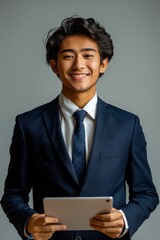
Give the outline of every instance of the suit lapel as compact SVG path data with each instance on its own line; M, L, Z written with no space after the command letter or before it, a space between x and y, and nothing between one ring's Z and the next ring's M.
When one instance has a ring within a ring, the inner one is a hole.
M58 97L50 103L47 108L43 113L43 117L45 126L49 137L51 141L53 146L57 153L60 159L66 168L67 170L73 178L75 182L79 185L79 183L73 166L67 151L62 134L59 117L59 112ZM91 151L89 159L85 177L84 182L81 193L83 192L83 186L85 189L85 185L86 185L90 175L93 175L96 170L97 159L98 159L102 144L107 134L109 126L110 115L110 110L109 105L105 103L100 99L98 99L97 111L96 124L93 142Z
M100 99L98 99L97 111L96 122L94 137L91 151L90 156L88 161L88 165L86 171L85 179L84 181L84 185L81 192L82 196L84 194L85 196L85 187L87 183L90 178L90 176L96 175L97 174L96 169L96 165L98 164L97 159L99 159L99 155L101 151L102 145L103 147L103 142L106 138L108 132L110 119L111 114L109 105L104 102Z
M59 112L58 97L49 104L47 109L43 113L43 117L45 126L49 137L51 141L53 146L57 153L59 157L65 166L68 171L72 176L74 180L78 183L78 180L73 166L71 161L67 150L65 144L62 134L61 128L60 125Z
M97 111L96 124L94 137L92 147L90 156L89 161L89 163L93 161L94 158L95 160L95 156L98 156L101 149L102 144L104 140L106 137L108 130L109 127L110 111L109 105L103 102L102 100L98 99Z

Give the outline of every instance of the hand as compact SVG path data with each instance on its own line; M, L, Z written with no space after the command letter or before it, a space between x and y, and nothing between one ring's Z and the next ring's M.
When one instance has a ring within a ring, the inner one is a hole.
M123 230L125 223L124 225L123 215L120 211L114 208L113 207L111 213L107 214L99 214L95 216L95 217L90 220L90 226L96 230L101 232L106 235L112 238L118 238L121 234Z
M64 225L60 224L58 218L45 216L44 214L33 214L29 220L27 226L27 231L32 234L33 238L36 240L46 240L50 239L55 231L59 231L66 230L66 225Z

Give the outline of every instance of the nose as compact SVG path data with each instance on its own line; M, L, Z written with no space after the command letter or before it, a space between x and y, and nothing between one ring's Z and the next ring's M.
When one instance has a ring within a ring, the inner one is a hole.
M82 56L76 56L73 63L73 66L72 66L74 70L80 70L84 68L84 60Z

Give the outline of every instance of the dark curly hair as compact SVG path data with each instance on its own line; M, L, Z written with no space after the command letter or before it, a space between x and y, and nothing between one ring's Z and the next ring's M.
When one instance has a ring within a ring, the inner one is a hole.
M82 34L87 36L92 39L96 42L98 46L101 59L101 63L106 57L110 61L114 53L113 50L114 49L112 40L110 36L106 31L104 27L102 26L92 18L88 18L86 19L79 17L71 17L63 20L60 27L55 29L51 29L48 33L46 39L46 59L48 64L49 64L51 59L53 59L57 62L57 55L59 51L61 43L64 39L66 37L71 35ZM100 74L100 76L102 75L104 74Z

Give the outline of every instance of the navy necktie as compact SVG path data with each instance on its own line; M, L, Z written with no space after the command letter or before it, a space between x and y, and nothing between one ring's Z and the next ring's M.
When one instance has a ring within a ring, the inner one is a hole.
M77 110L73 115L75 119L76 123L73 135L72 153L72 162L74 166L76 173L80 183L82 182L85 169L86 165L86 160L85 143L85 132L83 122L83 120L86 114L86 111L82 110Z

